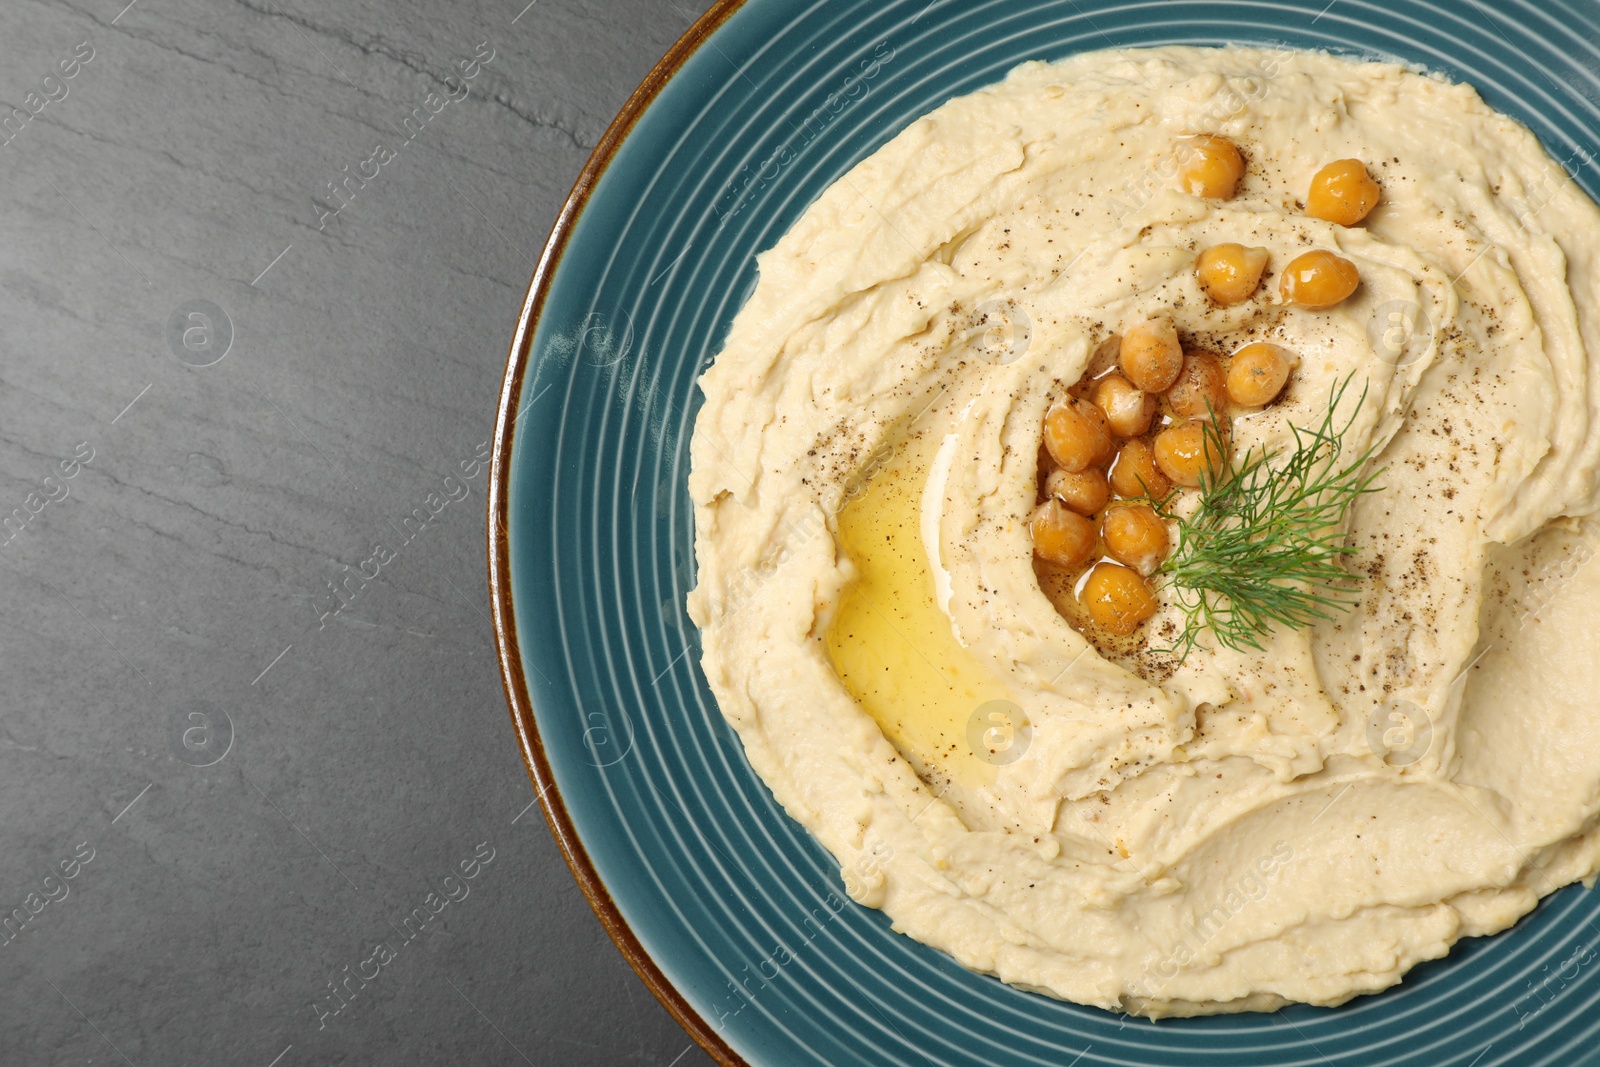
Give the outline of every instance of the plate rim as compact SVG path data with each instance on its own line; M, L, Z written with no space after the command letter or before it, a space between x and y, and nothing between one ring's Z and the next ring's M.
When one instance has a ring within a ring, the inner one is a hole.
M569 870L604 929L638 977L695 1042L724 1067L751 1067L690 1003L658 966L613 900L579 835L557 785L541 738L520 651L513 603L507 514L514 429L511 413L518 409L530 361L532 342L554 274L580 217L603 174L641 116L687 61L748 0L717 0L676 41L633 90L588 157L560 209L526 291L509 349L498 401L488 482L486 540L491 619L501 680L521 754L538 803Z

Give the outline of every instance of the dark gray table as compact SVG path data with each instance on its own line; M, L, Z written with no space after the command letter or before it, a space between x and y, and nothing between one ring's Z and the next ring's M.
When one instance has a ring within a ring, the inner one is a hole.
M618 106L707 0L355 0L14 0L0 14L0 532L0 642L6 674L0 729L0 1064L648 1064L687 1067L709 1063L630 972L570 879L532 797L503 702L487 619L483 544L486 453L505 352L533 262L572 180Z

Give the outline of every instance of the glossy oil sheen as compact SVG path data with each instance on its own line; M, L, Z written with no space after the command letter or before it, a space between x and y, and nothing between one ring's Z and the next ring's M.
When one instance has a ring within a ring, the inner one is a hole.
M943 439L929 429L913 433L838 517L838 544L854 567L824 638L828 658L850 692L918 772L938 782L950 776L965 785L980 786L994 781L994 766L975 757L966 737L973 709L1009 695L984 664L958 640L946 615L939 609L923 531L922 513L929 472Z
M1534 1067L1600 1064L1600 924L1594 895L1574 886L1554 894L1514 929L1414 970L1398 988L1339 1007L1151 1023L1016 991L892 932L884 915L849 904L832 861L772 800L717 711L698 666L697 636L682 607L693 576L687 445L699 399L695 384L755 281L755 260L829 184L911 121L952 97L997 80L1015 63L1101 48L1172 43L1281 45L1403 60L1476 85L1491 104L1526 122L1593 196L1598 184L1587 153L1600 143L1600 16L1592 3L1509 0L1248 3L1076 0L749 0L695 54L648 107L587 201L548 291L519 401L507 510L517 635L544 748L568 813L622 917L692 1007L749 1063L763 1065L1075 1065Z

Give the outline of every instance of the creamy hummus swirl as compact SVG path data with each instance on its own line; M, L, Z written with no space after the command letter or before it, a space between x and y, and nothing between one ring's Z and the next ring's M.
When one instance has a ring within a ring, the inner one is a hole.
M780 802L836 856L854 899L886 910L900 931L1014 984L1083 1003L1156 1015L1267 1009L1289 1000L1329 1005L1388 986L1459 939L1503 930L1559 885L1593 876L1600 862L1600 656L1594 656L1600 576L1592 555L1600 408L1587 350L1600 344L1600 213L1524 127L1488 108L1472 90L1392 66L1300 52L1160 47L1031 64L920 119L830 187L759 262L760 280L708 372L691 448L698 579L688 610L703 632L703 671L754 767ZM1306 631L1276 630L1258 653L1202 645L1175 671L1100 653L1070 626L1039 587L1028 534L1045 408L1089 368L1095 345L1120 323L1160 313L1213 342L1268 338L1301 357L1283 402L1235 424L1235 450L1286 448L1292 426L1315 426L1342 381L1346 455L1372 450L1382 490L1359 499L1347 525L1356 607ZM1309 248L1334 250L1359 266L1362 288L1335 309L1314 312L1263 299L1219 309L1196 286L1196 250L1226 240L1270 249L1274 269ZM1236 199L1201 201L1169 180L1173 142L1193 133L1219 133L1244 148L1249 168ZM1319 166L1349 156L1365 161L1383 189L1383 205L1355 229L1308 218L1300 201Z

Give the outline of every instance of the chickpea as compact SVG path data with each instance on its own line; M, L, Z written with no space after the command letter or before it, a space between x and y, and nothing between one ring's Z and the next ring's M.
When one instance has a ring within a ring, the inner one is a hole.
M1179 375L1166 394L1168 405L1173 414L1183 419L1205 419L1224 416L1226 409L1226 394L1225 375L1219 360L1210 353L1195 351L1186 354Z
M1110 491L1106 475L1098 470L1093 468L1080 472L1054 471L1047 477L1045 489L1048 495L1080 515L1092 515L1104 507L1109 499Z
M1036 555L1048 562L1067 568L1075 568L1086 562L1095 548L1097 537L1095 526L1090 520L1068 509L1053 498L1039 505L1030 518L1029 527Z
M1156 413L1158 399L1152 394L1140 391L1120 374L1111 374L1099 380L1095 386L1094 401L1102 409L1111 428L1118 436L1135 437L1147 431Z
M1245 170L1245 163L1238 149L1231 141L1216 135L1201 135L1180 139L1176 148L1179 182L1182 189L1192 195L1210 199L1229 199L1234 196L1237 185Z
M1172 483L1157 465L1151 445L1145 439L1132 439L1123 446L1111 469L1109 483L1118 496L1126 498L1147 497L1157 500L1165 499L1172 489Z
M1176 330L1169 316L1160 316L1131 326L1123 331L1118 360L1123 375L1138 389L1147 393L1161 393L1173 382L1181 366L1182 350Z
M1200 486L1203 475L1209 476L1223 467L1226 460L1218 431L1203 421L1191 421L1169 425L1156 436L1153 447L1155 461L1160 470L1176 485L1191 487Z
M1221 306L1233 306L1248 300L1257 290L1269 259L1268 250L1262 247L1249 247L1229 242L1208 247L1199 254L1196 263L1197 280L1210 299Z
M1093 467L1103 467L1113 455L1114 446L1110 427L1103 412L1095 405L1082 399L1069 399L1052 405L1046 416L1044 427L1044 441L1053 460L1064 470L1075 473Z
M1380 188L1370 175L1362 161L1353 158L1334 161L1321 168L1312 179L1306 203L1306 214L1344 226L1352 226L1362 221L1379 202L1381 195Z
M1135 570L1113 563L1103 562L1095 565L1079 590L1079 600L1095 623L1114 634L1121 636L1131 636L1145 620L1154 614L1158 604L1144 579Z
M1120 348L1121 338L1119 334L1113 333L1099 343L1094 350L1084 375L1092 379L1097 378L1116 367Z
M1108 510L1103 520L1102 533L1108 554L1146 576L1150 575L1167 555L1171 543L1167 523L1149 506L1142 504L1116 506Z
M1333 307L1351 295L1360 283L1359 271L1351 261L1326 250L1313 250L1296 257L1284 270L1280 282L1280 293L1285 302L1313 310L1321 310Z
M1245 346L1233 355L1227 372L1226 387L1229 398L1239 406L1257 407L1269 404L1282 392L1297 361L1289 352L1277 345L1266 342L1255 342Z

